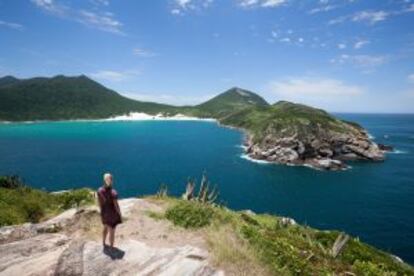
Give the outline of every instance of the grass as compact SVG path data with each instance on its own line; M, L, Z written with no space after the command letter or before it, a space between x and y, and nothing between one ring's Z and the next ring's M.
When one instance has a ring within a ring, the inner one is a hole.
M93 201L93 197L89 189L79 189L55 194L28 187L19 179L15 177L4 176L0 178L0 226L19 224L27 222L37 223L62 211L70 208L92 203Z
M241 212L236 212L223 207L207 205L195 202L169 198L159 200L168 202L168 206L164 214L150 214L157 219L169 219L174 225L188 229L196 229L206 240L216 265L235 275L341 275L348 272L357 275L414 275L414 269L406 264L399 263L389 254L366 244L355 238L351 238L337 258L332 257L330 251L340 232L336 231L320 231L306 226L285 224L280 217L263 214L249 214Z

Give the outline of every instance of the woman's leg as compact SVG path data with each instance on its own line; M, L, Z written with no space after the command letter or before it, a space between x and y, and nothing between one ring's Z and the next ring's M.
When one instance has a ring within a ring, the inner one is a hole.
M103 246L107 245L106 244L106 239L108 232L108 228L110 228L106 225L102 225L104 226L103 229L103 237L102 235L103 241Z
M115 235L115 227L108 227L109 233L110 246L113 247L114 243Z

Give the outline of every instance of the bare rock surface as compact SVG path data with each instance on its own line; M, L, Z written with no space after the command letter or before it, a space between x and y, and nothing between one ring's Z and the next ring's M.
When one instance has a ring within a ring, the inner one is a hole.
M117 230L117 237L115 248L103 247L100 238L101 230L99 216L96 207L88 207L79 210L71 209L45 222L37 224L27 224L19 226L11 226L0 228L0 275L129 275L224 275L224 272L212 267L209 263L209 254L202 239L194 233L182 231L172 226L168 221L151 219L146 213L150 211L157 212L164 208L148 200L138 199L125 199L119 201L124 217L124 222ZM50 233L51 228L55 233Z

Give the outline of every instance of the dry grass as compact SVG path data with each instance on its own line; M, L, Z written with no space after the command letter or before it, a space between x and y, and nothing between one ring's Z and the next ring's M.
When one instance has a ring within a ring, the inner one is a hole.
M255 253L245 241L236 236L233 229L228 226L218 227L213 226L206 229L205 236L212 258L212 263L216 266L221 268L225 271L227 275L239 275L244 276L257 275L271 275L267 268L263 266Z

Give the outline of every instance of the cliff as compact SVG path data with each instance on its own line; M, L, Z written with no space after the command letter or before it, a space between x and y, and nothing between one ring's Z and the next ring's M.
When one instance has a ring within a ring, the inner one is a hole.
M391 255L376 249L342 233L334 231L321 231L298 225L292 219L267 215L261 215L248 211L235 212L226 208L198 202L182 200L161 196L159 197L135 198L119 200L125 222L117 228L116 248L112 250L103 249L101 242L101 227L99 213L95 206L87 206L70 209L46 221L0 228L0 275L252 275L320 275L324 274L349 275L414 275L414 270Z

